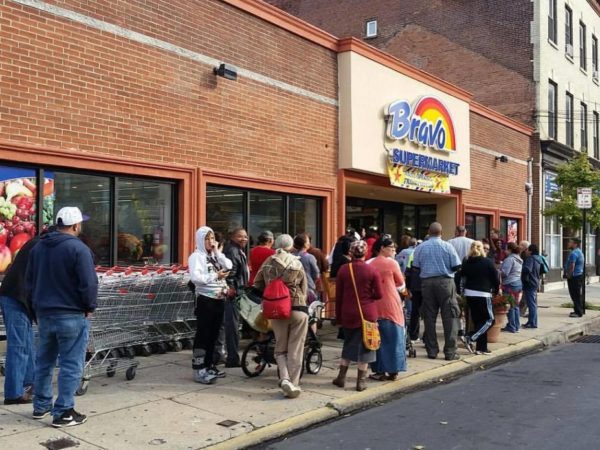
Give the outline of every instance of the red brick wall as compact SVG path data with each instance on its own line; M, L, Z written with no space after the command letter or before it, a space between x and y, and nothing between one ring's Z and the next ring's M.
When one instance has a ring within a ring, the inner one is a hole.
M510 160L506 164L496 160L494 155L478 150L474 146L489 150L524 161L528 158L530 145L528 136L505 127L475 113L471 113L470 117L471 125L471 189L463 192L463 204L469 207L489 208L527 213L527 198L525 187L527 180L527 166Z
M353 36L364 37L365 20L374 18L378 20L379 36L367 42L405 61L473 93L476 100L515 119L532 124L531 112L535 104L532 62L533 50L530 40L530 23L533 18L533 3L517 0L499 1L495 0L463 1L431 0L426 2L417 0L398 1L390 0L340 0L332 1L310 0L266 0L277 6L340 37Z
M4 0L0 0L0 90L1 138L37 144L140 159L187 164L265 179L276 179L335 187L337 162L337 107L241 77L235 82L214 76L211 67L195 61ZM186 48L331 98L337 98L337 67L334 53L216 0L130 1L59 1L49 2Z

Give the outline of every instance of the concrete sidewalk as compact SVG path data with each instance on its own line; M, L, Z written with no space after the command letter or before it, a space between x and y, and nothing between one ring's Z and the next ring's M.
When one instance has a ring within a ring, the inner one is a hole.
M460 348L461 361L449 362L442 359L428 360L422 345L417 345L417 359L408 359L409 369L398 381L378 383L369 380L369 389L360 393L354 391L355 369L351 369L346 389L340 389L330 384L336 373L337 360L341 352L341 342L336 340L336 329L326 324L320 334L323 344L324 367L318 375L305 375L302 382L303 394L296 400L284 399L277 387L276 367L267 368L263 374L253 379L246 378L240 369L226 369L227 377L211 387L192 382L191 355L189 351L139 358L140 364L135 380L126 381L121 373L112 378L93 378L86 395L76 398L76 409L89 416L87 424L62 430L51 428L49 417L39 422L31 419L32 406L0 406L0 449L35 449L54 439L68 440L79 449L139 449L153 447L165 449L194 449L212 446L216 448L243 448L342 415L401 393L464 374L483 369L493 363L560 343L600 325L600 311L590 311L581 319L568 318L569 310L558 306L569 301L567 291L561 290L539 295L539 329L523 330L517 334L502 334L500 343L490 345L492 356L475 356ZM588 287L588 302L600 304L600 286Z

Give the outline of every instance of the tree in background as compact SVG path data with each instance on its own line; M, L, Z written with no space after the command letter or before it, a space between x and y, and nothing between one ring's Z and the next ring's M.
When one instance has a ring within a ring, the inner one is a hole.
M565 227L573 231L582 229L583 219L582 210L577 207L577 188L588 187L592 188L592 208L587 211L587 220L593 230L600 227L600 171L594 169L590 163L586 152L581 152L577 157L559 167L555 181L559 188L553 195L556 200L551 207L545 208L544 215L549 216L557 216L561 224Z

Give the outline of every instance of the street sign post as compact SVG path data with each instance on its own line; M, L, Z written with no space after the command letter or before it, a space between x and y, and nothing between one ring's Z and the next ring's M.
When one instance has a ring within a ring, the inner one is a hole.
M584 267L582 289L582 304L583 312L585 315L586 287L586 265L587 261L586 257L587 243L587 229L586 216L587 210L592 208L592 188L577 188L577 207L582 210L583 220L583 228L582 251L584 259Z

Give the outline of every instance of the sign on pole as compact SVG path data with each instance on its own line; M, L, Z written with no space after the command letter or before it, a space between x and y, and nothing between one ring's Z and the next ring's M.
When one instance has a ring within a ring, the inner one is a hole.
M580 209L592 209L592 188L577 188L577 207Z

